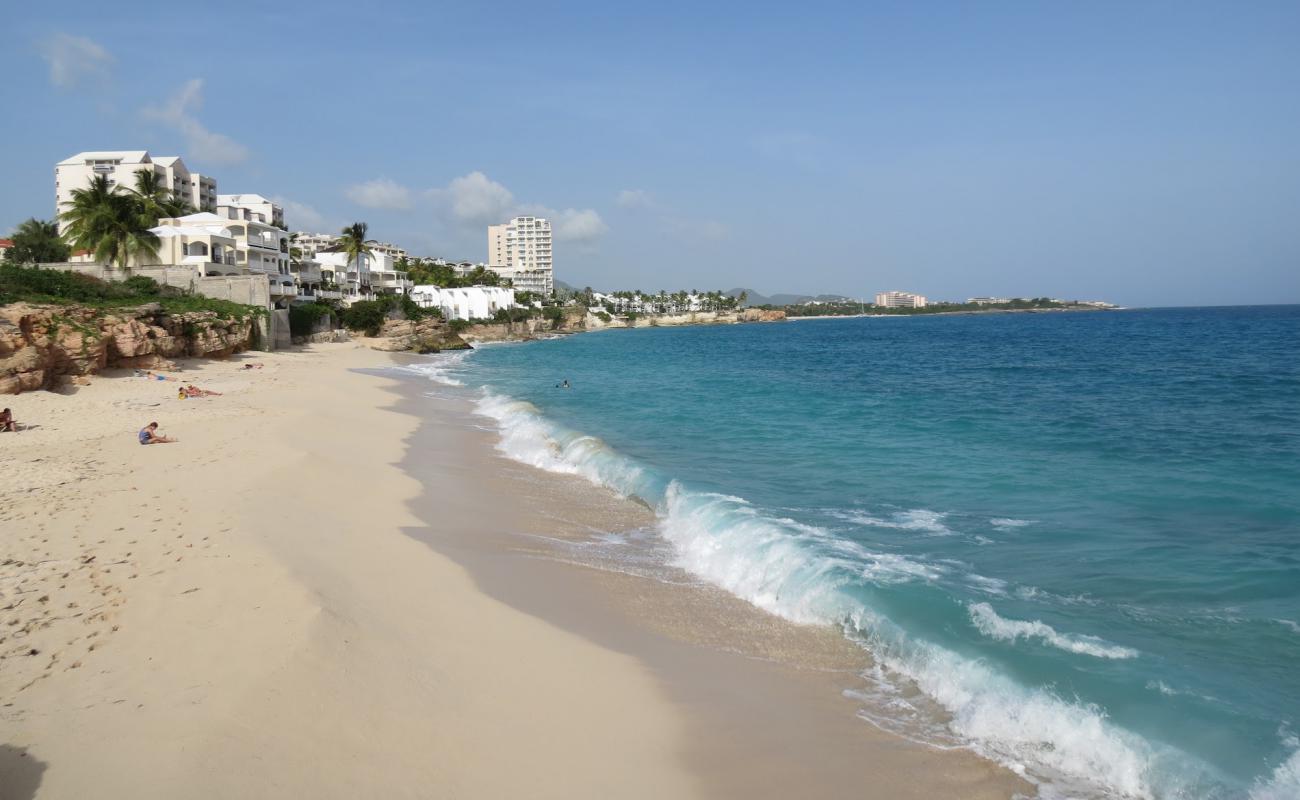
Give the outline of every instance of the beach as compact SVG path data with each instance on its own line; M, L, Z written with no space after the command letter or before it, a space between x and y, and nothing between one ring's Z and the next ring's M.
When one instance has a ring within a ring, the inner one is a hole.
M6 402L30 429L0 439L6 500L0 512L4 639L0 647L0 797L549 797L1008 796L1028 788L1014 776L964 751L944 752L883 733L855 718L856 702L844 696L866 659L831 629L785 623L719 591L675 590L661 581L565 559L564 547L581 525L626 532L650 524L647 510L570 476L551 475L507 461L492 449L494 435L461 399L425 397L426 387L383 375L393 358L350 342L233 360L184 362L180 377L223 396L178 401L175 384L110 372L72 394L26 393ZM180 443L141 447L135 431L153 419Z

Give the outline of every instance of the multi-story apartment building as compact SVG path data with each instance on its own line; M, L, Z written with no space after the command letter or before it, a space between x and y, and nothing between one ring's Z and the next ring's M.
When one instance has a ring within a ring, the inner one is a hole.
M156 173L174 197L184 200L196 211L215 212L217 204L216 181L213 177L190 171L179 156L151 157L147 151L136 151L91 151L79 153L58 163L55 168L56 216L67 210L74 190L87 187L95 176L104 175L112 186L133 187L135 183L135 173L141 169Z
M204 276L263 274L269 278L271 299L283 307L298 296L298 282L290 270L288 251L288 233L271 225L246 218L227 207L228 215L224 216L206 212L159 220L159 225L151 230L161 240L157 257L145 260L139 266L190 266Z
M259 194L219 194L217 198L218 213L225 208L235 208L243 211L250 215L245 217L286 230L283 208L277 204Z
M539 217L522 216L513 218L509 223L488 226L488 268L511 281L516 289L548 295L554 290L551 225L548 220Z
M875 306L890 308L922 308L927 306L928 302L926 297L912 293L896 291L877 293L875 300Z

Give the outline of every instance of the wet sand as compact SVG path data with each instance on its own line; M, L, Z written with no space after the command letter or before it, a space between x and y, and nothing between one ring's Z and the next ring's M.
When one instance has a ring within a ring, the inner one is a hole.
M681 755L712 797L924 797L1003 798L1032 793L1032 788L1005 770L964 751L942 751L883 732L857 717L858 702L844 693L864 687L861 673L871 665L866 653L834 629L796 625L766 613L661 561L653 533L654 517L646 508L575 476L552 474L510 460L496 452L491 420L475 415L465 392L412 378L397 388L404 398L398 409L422 418L401 466L427 489L411 506L426 525L406 532L468 568L482 590L518 609L648 664L685 720L687 737ZM447 518L474 519L474 525L448 531L438 520Z

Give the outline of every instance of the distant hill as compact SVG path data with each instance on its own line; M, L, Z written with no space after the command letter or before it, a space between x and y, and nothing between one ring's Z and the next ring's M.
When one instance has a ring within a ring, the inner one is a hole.
M747 293L746 305L751 306L771 305L780 306L800 304L812 301L826 302L851 300L841 295L822 294L818 295L804 295L780 293L769 296L763 295L751 289L735 288L725 292L726 296L739 297L742 292Z

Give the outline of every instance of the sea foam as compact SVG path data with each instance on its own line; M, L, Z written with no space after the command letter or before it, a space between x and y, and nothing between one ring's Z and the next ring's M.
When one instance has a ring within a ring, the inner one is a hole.
M989 603L974 603L967 608L972 622L980 632L986 636L1003 641L1014 642L1020 639L1035 639L1058 649L1099 658L1116 659L1136 658L1140 653L1133 649L1111 644L1095 636L1076 634L1072 635L1062 634L1042 621L1023 621L1004 618L997 614Z
M549 471L579 476L650 505L659 518L659 532L675 549L677 565L768 612L797 623L839 625L849 637L867 647L891 678L911 682L947 713L947 730L982 754L1037 782L1042 796L1119 796L1151 798L1167 794L1154 788L1187 767L1176 753L1161 749L1111 723L1100 708L1056 695L1051 689L1023 687L984 663L911 636L859 598L864 586L936 581L949 567L871 550L816 527L768 514L739 497L692 490L619 453L599 439L569 430L546 418L534 405L484 390L476 411L496 421L500 431L499 450L512 459ZM1032 637L1069 651L1104 658L1132 658L1137 652L1088 637L1061 634L1043 623L1006 620L987 608L971 611L972 620L1000 638ZM886 523L937 533L940 518L919 515L893 517Z

